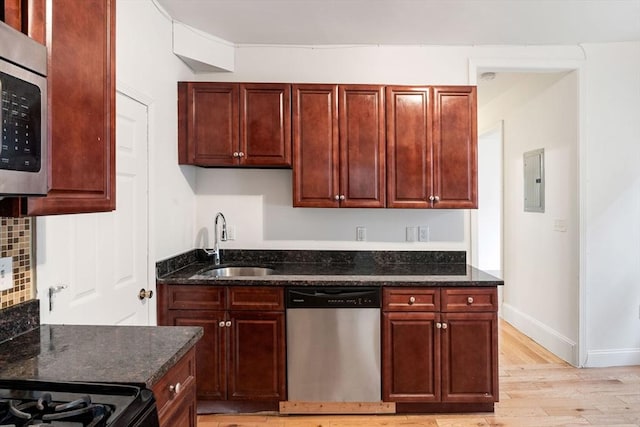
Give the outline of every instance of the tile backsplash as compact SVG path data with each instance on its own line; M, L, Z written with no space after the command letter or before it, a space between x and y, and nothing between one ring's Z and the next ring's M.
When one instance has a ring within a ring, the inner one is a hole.
M35 295L35 288L34 279L32 246L33 228L33 222L31 218L3 218L0 218L0 257L13 257L13 287L6 290L0 291L0 309L4 309L18 304L33 299Z

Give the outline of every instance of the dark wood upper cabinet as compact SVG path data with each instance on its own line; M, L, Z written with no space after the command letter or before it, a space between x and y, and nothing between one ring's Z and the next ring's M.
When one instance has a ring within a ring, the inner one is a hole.
M477 143L476 88L468 86L436 87L387 87L387 128L388 184L388 207L413 208L477 208Z
M359 85L294 85L293 117L294 177L294 206L315 207L385 207L385 181L384 90L383 86Z
M385 183L386 157L385 128L384 87L380 86L354 85L342 85L338 87L339 105L340 168L340 207L357 207L376 208L385 207Z
M435 200L434 207L443 208L477 208L477 124L476 87L454 86L452 87L433 87L434 100L433 135L433 189Z
M248 166L291 166L291 87L287 84L240 84L240 152L245 154L241 158L241 162Z
M387 140L387 206L393 208L429 208L433 205L429 198L433 195L432 179L432 121L430 87L412 87L392 86L386 88Z
M339 202L339 173L338 166L339 158L338 109L337 85L293 85L293 201L293 206L304 207L339 207Z
M48 51L48 82L49 192L46 197L12 198L3 200L1 210L4 214L19 215L43 215L109 211L115 208L115 0L44 0L28 0L19 2L22 6L22 31L37 39L45 34Z
M263 167L289 167L291 163L291 135L290 116L291 90L288 84L185 82L178 82L178 115L179 131L178 135L179 163L208 167L242 166Z

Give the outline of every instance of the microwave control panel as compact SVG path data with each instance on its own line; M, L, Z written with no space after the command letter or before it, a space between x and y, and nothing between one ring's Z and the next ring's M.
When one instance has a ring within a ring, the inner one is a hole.
M30 172L38 172L41 167L41 144L47 141L41 141L41 93L39 88L35 85L4 73L0 72L1 105L0 118L0 169Z

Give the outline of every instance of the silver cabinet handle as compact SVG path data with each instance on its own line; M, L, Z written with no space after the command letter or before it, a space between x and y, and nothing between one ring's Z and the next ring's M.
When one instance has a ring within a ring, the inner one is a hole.
M178 382L174 385L170 385L169 387L169 391L174 394L178 395L181 391L182 386L181 386L180 382Z
M225 327L225 321L220 321L219 323L219 327Z
M409 299L409 300L408 304L411 305L415 303L416 299L414 296L411 296Z
M467 299L467 303L469 304L473 304L474 300L474 298L472 297L468 297Z
M225 326L227 327L231 327L232 322L230 321L226 321Z

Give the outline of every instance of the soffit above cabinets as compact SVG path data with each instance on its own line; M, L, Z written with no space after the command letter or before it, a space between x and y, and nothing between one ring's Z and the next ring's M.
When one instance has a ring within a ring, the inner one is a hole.
M552 1L526 0L337 0L151 0L175 20L235 44L284 45L537 45L573 45L581 43L599 43L640 40L640 0L574 0Z

